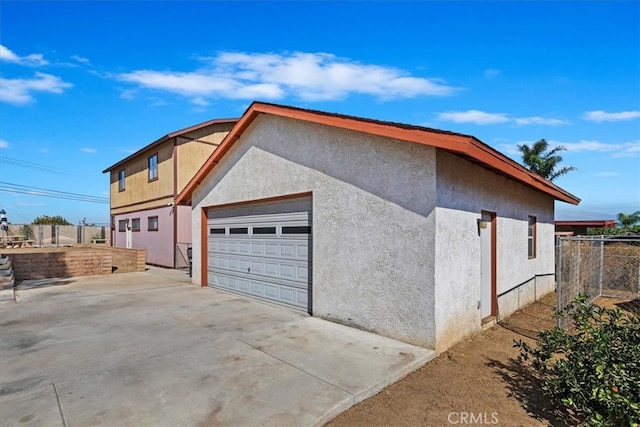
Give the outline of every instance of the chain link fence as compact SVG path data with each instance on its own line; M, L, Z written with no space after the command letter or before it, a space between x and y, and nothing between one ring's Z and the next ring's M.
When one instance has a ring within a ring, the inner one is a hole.
M8 231L0 233L0 246L7 247L17 246L21 242L29 242L29 246L42 247L72 246L78 244L110 244L110 229L108 225L46 225L24 224L8 224Z
M569 327L570 319L562 318L568 305L573 302L578 295L586 295L591 303L597 298L603 297L613 299L607 303L621 307L626 310L640 313L640 236L636 235L598 236L559 237L557 251L557 283L558 311L560 315L558 319L558 327L563 328Z

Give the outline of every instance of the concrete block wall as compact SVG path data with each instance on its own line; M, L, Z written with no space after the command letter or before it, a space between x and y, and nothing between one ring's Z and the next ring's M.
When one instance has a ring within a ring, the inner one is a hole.
M131 249L103 246L105 245L91 245L90 247L95 250L101 250L110 252L112 257L112 269L110 272L116 273L137 272L145 271L146 259L146 251L143 249Z
M112 256L109 251L91 250L76 250L72 251L64 250L49 250L45 251L14 252L11 254L16 280L23 280L80 276L110 274L112 269Z
M101 245L67 248L41 248L5 249L2 253L11 256L16 280L23 280L109 274L114 273L139 272L145 270L145 250L117 248Z

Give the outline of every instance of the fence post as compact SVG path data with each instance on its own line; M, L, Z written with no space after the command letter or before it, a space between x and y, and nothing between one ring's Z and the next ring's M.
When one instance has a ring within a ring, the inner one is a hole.
M56 246L59 247L59 225L56 224L55 227L55 234Z
M557 274L557 313L558 311L557 326L558 328L562 328L562 319L561 315L563 314L562 299L562 261L563 263L562 254L563 240L561 236L559 239L558 258L557 263L559 267Z
M40 225L38 225L39 244L40 248L41 247L45 246L44 245L43 237L44 231L43 232L44 227L41 223Z
M599 293L598 297L603 295L603 277L604 255L604 236L601 236L600 245L600 255L599 276Z

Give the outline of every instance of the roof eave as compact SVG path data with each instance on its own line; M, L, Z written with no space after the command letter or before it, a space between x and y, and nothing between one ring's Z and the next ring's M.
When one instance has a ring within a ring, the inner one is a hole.
M378 122L347 116L324 113L272 104L253 102L230 132L177 197L177 204L187 204L191 202L192 193L258 115L264 113L356 131L432 146L463 156L476 159L479 163L506 175L515 181L551 196L556 200L576 205L580 202L579 198L537 175L475 138L471 136L423 128L395 126L389 123Z
M195 125L169 133L145 146L123 159L102 171L102 173L106 173L128 162L132 159L154 148L171 139L203 128L211 125L227 123L234 123L240 120L236 118L234 119L214 119Z

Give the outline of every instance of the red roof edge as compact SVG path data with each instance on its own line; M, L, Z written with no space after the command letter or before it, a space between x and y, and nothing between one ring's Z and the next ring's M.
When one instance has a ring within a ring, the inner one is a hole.
M193 192L259 114L270 114L350 130L432 146L466 157L471 158L488 168L493 169L527 186L552 196L554 199L576 205L580 202L579 198L539 176L531 172L521 165L472 136L411 125L373 120L356 117L261 102L252 103L218 147L211 155L178 196L176 203L187 204L191 202Z

